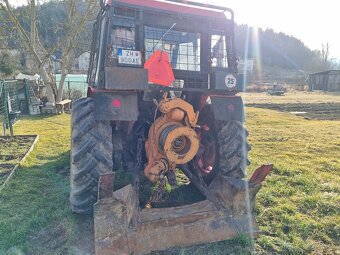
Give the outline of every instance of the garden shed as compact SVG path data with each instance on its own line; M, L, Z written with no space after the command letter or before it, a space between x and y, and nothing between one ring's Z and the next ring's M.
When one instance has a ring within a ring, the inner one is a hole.
M309 90L313 91L313 90L334 91L340 91L340 70L330 70L326 71L310 74L309 79Z

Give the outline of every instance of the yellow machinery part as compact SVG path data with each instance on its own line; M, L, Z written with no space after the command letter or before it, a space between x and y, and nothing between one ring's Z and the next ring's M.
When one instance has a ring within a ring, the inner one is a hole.
M187 126L176 126L178 127L169 126L170 131L166 134L164 134L164 131L161 133L165 135L163 144L161 139L161 145L164 153L169 161L174 162L177 164L183 164L188 162L193 159L197 152L199 147L199 141L197 137L197 133L191 128Z
M199 140L196 131L193 129L196 125L198 117L198 113L195 113L192 105L180 98L166 98L166 95L159 103L159 108L163 115L155 120L155 121L150 128L148 139L145 144L146 154L148 162L144 170L144 175L154 182L158 180L161 173L165 173L168 171L174 171L176 167L176 164L183 164L192 160L197 153L199 148Z

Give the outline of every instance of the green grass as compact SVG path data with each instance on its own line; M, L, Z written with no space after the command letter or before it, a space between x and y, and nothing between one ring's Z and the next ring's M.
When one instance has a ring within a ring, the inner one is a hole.
M282 96L276 96L268 95L264 92L258 93L253 92L251 93L247 92L241 94L246 104L285 104L298 103L302 104L325 103L340 103L340 92L330 92L316 91L312 92L302 91L289 91Z
M246 93L244 96L244 101L247 106L261 108L270 109L279 111L288 112L294 113L303 117L306 119L331 120L340 120L340 92L322 92L318 91L314 92L298 91L290 91L281 96L272 96L265 93Z
M61 226L64 231L61 235L67 236L67 240L63 246L68 246L73 237L77 219L70 212L68 202L69 186L68 179L57 173L69 165L69 154L70 120L69 115L60 115L51 117L43 117L25 118L15 126L15 134L39 134L40 138L34 150L27 159L23 166L20 167L14 177L0 194L0 254L6 254L7 249L15 247L29 254L45 254L44 247L33 247L35 237L42 231L53 238L60 238L54 231L57 227ZM54 250L50 250L50 254L58 254L62 248L58 247Z
M340 223L339 209L340 205L340 161L339 157L340 147L340 121L327 121L305 120L287 113L280 113L269 110L250 108L247 111L247 126L251 134L249 139L252 146L250 157L252 168L264 162L271 162L275 165L273 171L264 183L263 187L258 196L256 213L258 222L263 233L256 243L258 253L299 254L303 253L328 254L335 254L340 251L339 243Z
M250 132L249 140L252 145L250 156L252 163L249 169L250 175L258 165L271 161L275 167L263 184L257 198L256 207L256 217L262 233L255 242L255 249L258 254L340 254L340 217L339 213L340 203L340 161L339 157L340 145L340 121L308 120L286 113L263 109L247 108L247 127ZM33 152L0 194L0 254L5 254L8 249L15 247L27 254L73 254L73 244L81 241L90 242L82 226L87 224L89 233L91 229L91 219L73 215L69 210L69 183L68 179L70 127L70 115L64 114L53 116L25 118L15 126L15 134L39 134L40 138ZM239 238L215 244L197 246L181 249L173 249L157 254L196 254L201 255L250 254L252 250L252 241L243 235Z

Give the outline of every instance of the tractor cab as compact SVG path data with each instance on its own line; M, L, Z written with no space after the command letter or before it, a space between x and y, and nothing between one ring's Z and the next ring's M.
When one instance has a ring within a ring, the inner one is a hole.
M142 90L153 88L157 88L157 83L151 82L148 78L148 72L144 67L145 62L157 51L166 52L175 78L171 86L190 91L222 91L228 93L242 90L242 83L237 76L237 59L234 42L234 15L232 9L187 1L174 1L152 0L148 1L126 0L116 0L103 6L102 10L98 16L94 28L90 66L88 80L90 87L113 90L119 89Z

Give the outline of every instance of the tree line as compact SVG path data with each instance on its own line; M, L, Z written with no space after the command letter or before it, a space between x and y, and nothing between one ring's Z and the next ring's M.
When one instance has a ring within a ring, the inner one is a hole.
M281 32L277 33L272 29L268 29L264 30L260 28L249 27L248 25L235 25L235 40L237 43L237 48L240 58L260 59L261 63L265 68L267 66L285 69L300 70L307 72L311 72L322 71L333 67L329 57L329 43L322 44L320 50L312 50L305 45L302 41L294 37Z

